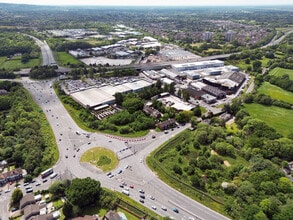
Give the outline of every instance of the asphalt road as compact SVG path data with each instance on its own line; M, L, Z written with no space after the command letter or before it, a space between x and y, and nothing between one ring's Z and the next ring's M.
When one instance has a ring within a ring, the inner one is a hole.
M36 41L36 44L40 47L42 55L43 60L43 64L45 67L45 65L49 66L52 65L56 65L56 61L55 60L52 52L49 46L46 41L42 41L35 37L31 35L25 34L24 35L28 36Z
M50 86L52 81L32 81L25 77L22 82L32 95L35 100L43 110L53 130L59 150L60 157L57 163L54 167L54 172L56 172L60 179L64 172L68 173L71 178L77 177L81 178L90 177L100 181L102 186L114 190L120 191L124 190L119 186L123 181L128 185L134 185L134 189L129 189L130 197L138 201L139 199L139 189L144 189L146 197L144 205L149 208L156 205L156 212L163 216L171 216L175 219L187 219L189 218L210 220L229 219L190 199L184 195L170 187L157 178L157 177L145 164L145 159L148 154L170 138L188 127L188 125L171 130L166 134L162 132L158 133L153 131L145 137L133 139L116 137L99 133L89 133L82 130L77 126L65 109ZM97 169L89 165L80 163L79 160L83 152L95 146L99 146L107 148L127 158L120 160L118 167L112 172L114 175L111 179L104 173ZM34 188L36 190L40 187L44 187L52 181L50 180L46 183ZM180 213L176 213L171 210L176 207ZM123 170L121 174L117 174L119 169ZM162 210L162 206L166 207L167 211ZM156 134L156 138L152 138L152 134ZM151 194L155 199L149 199ZM126 168L127 164L130 167ZM126 148L130 149L124 150Z

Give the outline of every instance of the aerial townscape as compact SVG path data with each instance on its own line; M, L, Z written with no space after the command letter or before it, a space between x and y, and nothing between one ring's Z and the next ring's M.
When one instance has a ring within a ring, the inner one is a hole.
M131 1L66 1L0 0L0 220L166 220L293 220L293 5L287 1L267 1L257 0L251 4L242 0L237 3L229 0L209 1L197 3L187 0L175 3L162 0L145 2Z

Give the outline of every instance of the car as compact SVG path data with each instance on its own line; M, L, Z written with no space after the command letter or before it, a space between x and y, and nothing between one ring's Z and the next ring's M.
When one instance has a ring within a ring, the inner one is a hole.
M129 191L129 188L127 187L123 188L127 191Z
M152 209L155 210L157 209L156 206L152 206Z
M117 173L117 174L121 174L122 172L121 168Z
M150 196L151 201L152 200L154 200L156 199L152 196Z
M109 176L113 173L109 172L105 175Z
M140 197L140 198L145 199L145 196L141 194Z
M171 209L176 213L179 213L179 210L176 208Z
M3 192L8 193L11 191L11 190L12 189L8 189Z
M123 182L120 183L124 186L127 186L127 183L123 181Z
M36 183L36 186L40 186L42 184L40 183Z
M146 193L141 189L138 191L143 194Z
M92 142L88 142L88 145L92 144L90 143Z
M124 188L124 185L120 184L119 187Z
M142 203L144 203L144 200L142 199L138 200Z
M114 176L112 173L109 177L109 178L113 178Z
M153 140L155 138L157 137L154 135L152 135Z
M80 148L77 148L76 151L79 152L80 150Z
M68 155L65 155L65 158L68 158Z
M163 132L166 134L168 134L168 131L166 130Z
M74 159L76 156L77 155L73 155Z
M130 185L129 187L133 189L134 187L134 185Z
M47 182L48 180L47 179L43 179L43 183Z
M127 165L126 164L125 169L128 169L129 167L129 165Z
M165 211L167 211L167 208L164 206L162 206L161 209Z
M27 182L22 185L24 186L28 186L30 184Z
M18 210L18 208L16 207L14 207L10 210L13 212Z

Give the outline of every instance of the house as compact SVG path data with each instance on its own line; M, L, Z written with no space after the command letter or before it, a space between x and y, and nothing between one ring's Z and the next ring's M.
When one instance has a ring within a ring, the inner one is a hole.
M8 165L7 161L5 160L4 160L0 162L0 168L2 168L2 169L7 167Z
M13 182L23 178L22 173L22 169L20 168L16 168L18 169L15 169L11 171L9 171L5 173L0 174L0 186L2 186L6 184L8 182Z
M157 126L159 128L162 130L165 130L176 126L176 122L175 119L168 119L168 120L158 123Z
M21 219L26 220L31 219L31 217L36 216L40 214L40 208L38 204L31 204L26 206L25 206L22 211L23 211L24 214Z
M145 105L143 109L144 112L154 118L158 118L157 119L161 117L162 115L160 112L152 107Z
M71 220L98 220L98 218L94 216L86 215L82 217L71 218L73 219Z
M30 193L25 195L24 195L22 199L20 201L20 209L24 209L25 207L29 205L37 203L36 202L35 198L33 194L34 193Z
M121 217L115 212L111 210L110 211L106 213L106 214L103 218L103 220L121 220Z

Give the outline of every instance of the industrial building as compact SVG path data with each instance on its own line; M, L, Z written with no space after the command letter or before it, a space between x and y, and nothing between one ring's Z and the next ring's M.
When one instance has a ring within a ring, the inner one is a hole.
M205 69L206 68L220 67L224 66L224 62L219 60L212 60L210 61L194 62L190 63L176 64L172 64L172 68L180 72L180 71L193 70Z
M104 85L100 87L96 87L87 89L82 90L84 91L79 91L71 93L70 95L72 98L83 106L90 109L107 104L114 104L115 102L115 96L114 98L115 93L121 93L136 92L141 90L152 85L152 84L144 80L137 80L139 81L129 82L124 83L117 85Z

